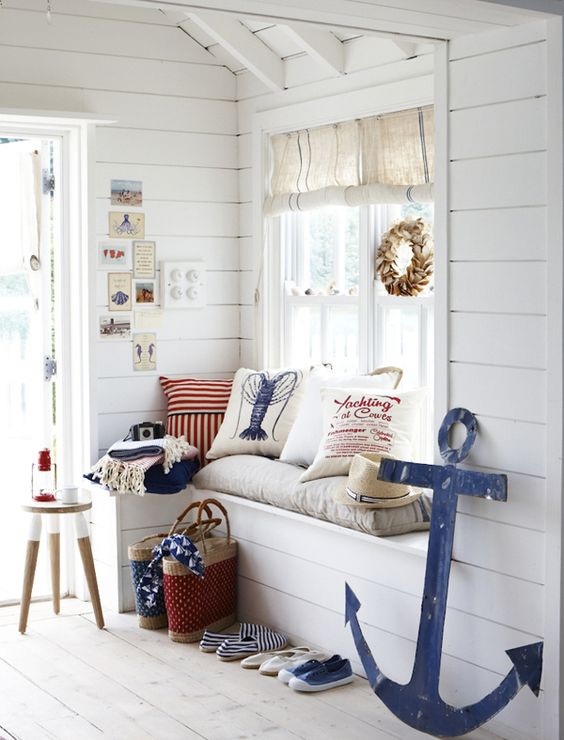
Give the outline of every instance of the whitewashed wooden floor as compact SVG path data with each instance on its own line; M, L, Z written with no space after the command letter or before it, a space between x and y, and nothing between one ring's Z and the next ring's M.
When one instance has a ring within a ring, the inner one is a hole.
M83 740L104 737L122 740L181 740L193 738L220 740L261 737L276 740L299 738L306 740L382 740L391 738L414 740L430 737L405 727L377 701L365 680L358 678L351 685L319 694L299 695L277 681L200 652L196 644L187 645L170 642L166 633L138 629L135 614L106 614L107 629L99 631L93 623L89 605L74 599L62 601L62 613L55 618L48 603L32 603L27 635L21 636L17 630L18 608L0 608L0 738ZM482 730L467 736L473 740L495 740L496 736Z

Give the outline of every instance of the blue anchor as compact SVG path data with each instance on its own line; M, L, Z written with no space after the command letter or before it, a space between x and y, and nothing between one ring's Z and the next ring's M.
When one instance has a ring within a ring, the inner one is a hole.
M477 429L476 418L467 409L455 408L446 413L438 437L440 453L446 465L430 465L386 459L381 462L379 476L381 480L433 489L434 494L422 606L413 672L409 683L402 685L387 678L378 667L364 638L357 616L361 603L347 583L345 623L350 623L355 644L372 690L398 718L415 729L439 737L458 737L484 724L504 708L526 683L538 697L541 677L543 641L505 651L514 666L498 686L481 700L465 707L453 707L442 700L439 694L439 682L443 637L458 495L467 495L502 501L507 499L507 476L458 469L454 466L466 458L475 440ZM449 430L458 421L466 427L467 435L460 449L449 448Z

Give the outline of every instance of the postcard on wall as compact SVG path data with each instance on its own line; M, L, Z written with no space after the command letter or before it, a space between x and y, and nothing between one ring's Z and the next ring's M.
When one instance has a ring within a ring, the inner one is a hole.
M157 301L156 292L156 282L153 280L137 280L135 283L135 290L134 292L136 305L141 305L145 308L150 307L155 305Z
M103 269L124 268L129 268L130 264L130 248L129 244L124 244L117 246L109 242L100 242L98 245L98 266Z
M133 335L133 369L136 371L151 371L156 370L157 355L156 338L156 333L138 333Z
M130 272L120 272L116 273L108 273L108 311L130 311L132 307L132 280Z
M155 257L156 245L154 241L133 241L133 273L135 278L142 278L155 279Z
M133 238L143 239L145 235L145 217L144 213L133 213L117 211L109 211L109 238L126 238L135 239Z
M111 316L102 314L98 317L99 335L99 339L104 340L131 340L131 323L132 321L131 314L126 314L115 316Z
M111 205L120 205L134 207L138 207L142 206L143 199L142 194L142 181L130 180L111 180Z
M153 310L135 310L134 317L135 328L138 330L149 330L162 328L164 324L164 315L162 309L156 308Z

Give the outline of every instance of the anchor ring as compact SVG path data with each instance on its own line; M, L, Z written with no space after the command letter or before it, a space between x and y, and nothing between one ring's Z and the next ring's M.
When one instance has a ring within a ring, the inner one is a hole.
M438 443L441 456L446 463L455 464L463 461L468 455L475 441L477 432L477 421L474 415L466 409L462 408L454 408L447 413L444 418L438 433ZM465 440L460 447L454 449L449 446L449 433L451 429L456 423L461 423L466 427L467 433Z

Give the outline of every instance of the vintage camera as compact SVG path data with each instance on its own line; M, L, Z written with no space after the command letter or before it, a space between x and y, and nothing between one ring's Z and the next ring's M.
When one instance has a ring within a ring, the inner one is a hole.
M145 441L155 439L162 439L165 435L165 431L163 423L161 421L153 422L146 421L131 426L129 432L127 439L134 441Z

